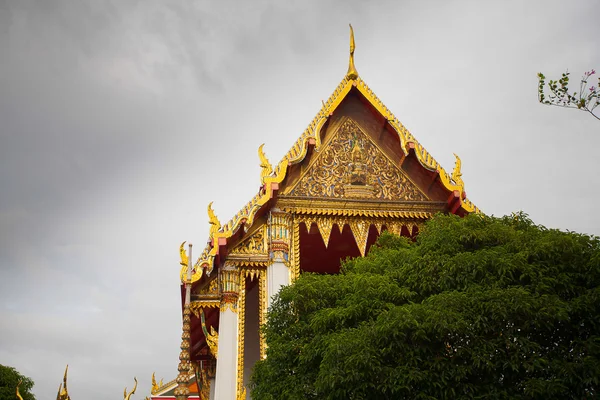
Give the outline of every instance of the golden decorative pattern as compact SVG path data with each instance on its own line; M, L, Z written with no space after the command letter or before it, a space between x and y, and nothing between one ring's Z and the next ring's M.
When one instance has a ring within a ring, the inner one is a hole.
M259 312L259 327L263 327L266 321L267 308L268 302L268 296L266 282L266 270L261 270L259 278L259 299L260 303ZM261 329L259 329L260 341L260 359L266 359L266 339L264 334Z
M297 215L296 218L297 223L304 223L308 231L313 223L315 223L327 248L329 241L333 225L337 225L341 233L345 225L349 226L351 230L362 256L366 255L366 247L371 226L375 227L380 234L384 225L390 233L401 235L403 225L411 236L415 226L420 230L422 227L423 222L416 219L400 219L378 218L329 217L307 215ZM300 266L294 257L294 279L299 276ZM299 239L298 241L298 253L299 251ZM294 242L297 237L294 236Z
M293 223L292 236L292 265L290 269L292 277L291 278L292 283L299 277L300 273L300 242L299 223L302 222L294 217Z
M267 250L266 240L266 236L263 228L261 227L250 237L232 249L231 254L266 254Z
M320 232L326 248L328 247L328 245L331 233L333 226L332 219L328 218L319 217L314 220L315 221Z
M372 193L371 198L384 200L425 201L429 200L385 154L364 134L353 120L348 118L343 122L338 131L333 134L331 139L315 157L315 160L297 184L286 194L291 196L314 197L330 197L341 198L345 197L345 185L351 185L356 186L365 193ZM366 186L373 188L367 191Z
M191 334L190 321L190 307L189 303L186 303L183 312L183 324L180 349L181 351L179 356L178 375L176 379L177 385L174 394L177 399L186 398L189 394L189 372L191 364L189 351Z
M200 373L201 388L200 391L200 398L203 400L210 400L210 393L211 381L208 376L206 369L203 368Z
M210 333L206 327L204 311L201 308L200 312L202 329L206 339L206 342L211 352L215 358L218 358L218 334L212 325L210 328Z
M358 247L363 257L365 255L367 242L369 231L370 225L369 221L357 220L352 220L348 222Z
M245 393L245 389L243 380L244 376L244 351L245 329L245 319L246 309L245 305L246 301L246 285L245 278L240 271L241 289L239 293L238 306L239 313L238 314L238 340L237 371L237 398L240 398L241 393Z
M224 312L228 309L234 313L238 313L238 299L237 295L226 294L225 296L224 294L220 303L220 312Z

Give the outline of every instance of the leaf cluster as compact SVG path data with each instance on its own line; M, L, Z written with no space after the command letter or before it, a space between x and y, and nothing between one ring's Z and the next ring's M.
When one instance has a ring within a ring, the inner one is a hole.
M600 239L581 234L548 229L536 225L523 213L501 218L473 215L462 218L440 215L429 221L414 243L390 234L383 234L367 257L345 261L340 275L304 274L292 285L282 289L271 307L264 330L268 347L266 359L257 363L252 376L252 398L256 400L278 399L456 399L595 398L598 394L600 371Z
M546 76L542 73L538 73L538 99L540 103L568 108L575 108L580 110L589 112L591 115L600 120L600 116L596 114L595 110L600 104L600 76L598 79L598 85L588 87L588 80L596 73L595 69L584 73L580 81L579 92L569 93L569 72L564 72L559 80L549 80L547 86L548 92L546 95Z
M13 400L17 399L16 394L16 390L17 384L21 381L19 388L20 394L24 400L35 400L35 396L31 392L34 385L33 380L20 374L15 368L7 366L0 365L0 400Z

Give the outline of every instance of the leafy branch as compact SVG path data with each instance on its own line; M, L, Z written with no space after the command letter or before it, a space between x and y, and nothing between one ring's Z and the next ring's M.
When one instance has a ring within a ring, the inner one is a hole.
M595 110L600 104L600 76L598 79L598 83L595 87L591 82L592 86L588 87L588 80L597 72L593 70L584 73L580 82L579 92L569 93L569 71L565 72L559 80L549 80L546 87L546 76L542 73L538 73L538 101L543 104L578 109L587 112L600 121L600 117Z

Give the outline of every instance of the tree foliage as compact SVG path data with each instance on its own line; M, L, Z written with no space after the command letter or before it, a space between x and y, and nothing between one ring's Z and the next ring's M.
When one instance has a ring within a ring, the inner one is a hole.
M256 400L279 399L471 399L594 398L598 396L600 373L600 239L582 234L548 229L535 225L524 213L501 218L473 215L462 218L440 215L429 221L414 244L403 238L384 233L367 257L346 261L339 275L304 274L292 285L282 289L271 307L264 330L268 346L266 359L257 363L252 376L252 398Z
M14 367L5 366L0 364L0 400L17 400L16 391L17 384L21 381L19 388L20 394L24 400L35 400L35 396L31 392L34 385L33 380L20 374Z
M587 112L600 121L600 115L596 113L595 109L600 105L600 76L596 87L592 82L590 87L588 87L588 82L597 71L593 70L584 73L580 81L579 92L570 93L569 88L569 72L565 72L559 80L549 80L546 89L546 76L542 73L538 73L538 99L542 104L558 106L568 108L574 108Z

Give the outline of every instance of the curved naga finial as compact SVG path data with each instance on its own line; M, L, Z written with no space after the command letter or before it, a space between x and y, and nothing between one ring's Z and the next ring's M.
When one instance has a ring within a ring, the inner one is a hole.
M213 202L210 202L208 206L208 213L210 228L210 237L212 238L216 232L217 233L221 228L221 224L219 220L216 216L212 208L212 206Z
M211 332L209 333L206 327L205 321L205 317L203 309L201 309L201 323L202 327L206 340L207 344L209 347L212 354L213 354L216 359L218 355L218 334L211 325Z
M157 383L155 378L155 374L153 371L152 378L152 383L151 394L156 394L161 387L163 386L163 379L161 379L159 383Z
M181 259L180 263L182 266L187 267L188 263L188 258L186 252L184 248L186 241L185 241L181 243L180 248L180 257Z
M19 400L23 400L22 396L21 396L19 391L19 387L22 382L22 379L20 379L16 387L16 395Z
M127 389L125 386L124 393L124 400L130 400L131 396L135 393L135 391L137 388L137 383L138 383L136 378L134 377L135 384L134 387L130 393L127 393Z
M358 78L358 73L355 67L354 62L354 55L355 47L354 34L353 29L351 23L350 26L350 54L348 70L346 77L347 78L351 80L354 80Z
M63 381L59 386L57 397L57 400L70 400L70 397L68 393L67 384L67 378L68 366L67 364L65 371L63 379Z
M455 153L454 155L456 159L455 166L451 177L455 184L461 187L462 188L464 188L464 183L462 179L461 166L461 159Z
M267 158L266 157L263 150L264 144L264 143L260 145L258 149L258 153L260 161L261 173L261 184L265 185L265 178L272 175L273 173L273 168L271 164Z

